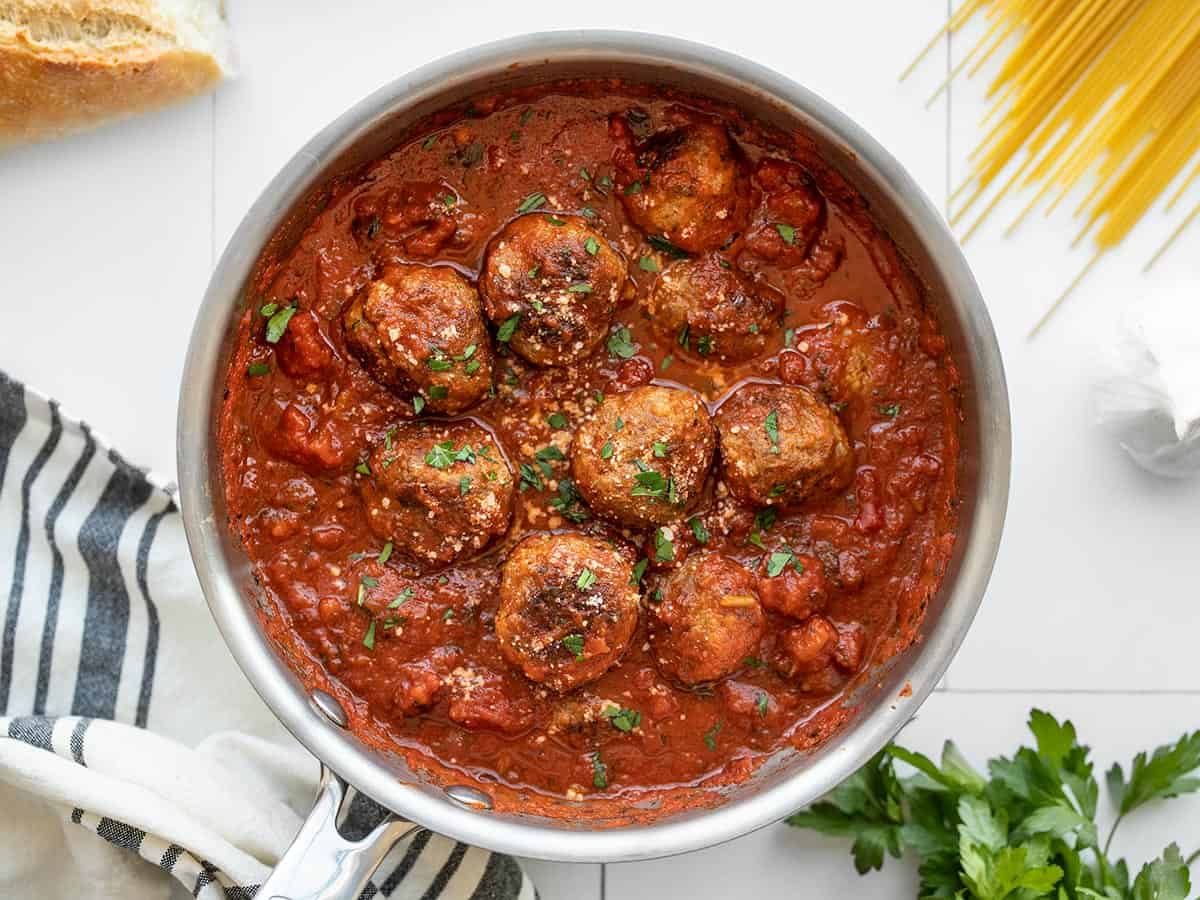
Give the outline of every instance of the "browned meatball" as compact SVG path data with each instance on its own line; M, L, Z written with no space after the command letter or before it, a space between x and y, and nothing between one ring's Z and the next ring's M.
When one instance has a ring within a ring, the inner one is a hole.
M418 392L431 412L459 413L480 399L491 388L493 356L475 288L453 268L407 265L388 266L381 276L356 295L346 308L342 318L349 347L377 381L396 390Z
M698 502L715 448L715 436L706 407L696 395L682 390L650 385L608 398L576 432L570 450L571 472L577 488L595 512L631 526L640 527L665 524L677 520Z
M626 265L621 255L582 219L535 212L512 220L489 244L480 280L480 290L487 315L500 329L500 339L507 339L511 349L532 363L550 366L564 365L585 356L604 338L626 279Z
M448 183L410 182L381 194L369 194L358 199L354 205L355 218L352 227L365 247L416 259L429 259L447 251L461 251L470 245L480 233L487 232L487 223L483 217L470 211L462 198Z
M741 362L763 353L771 336L777 327L783 299L770 287L756 284L716 254L710 254L703 257L677 261L666 268L654 284L647 303L655 329L664 339L698 355L726 362Z
M847 436L835 413L807 389L785 385L751 384L741 387L721 405L714 417L720 440L723 479L732 493L743 502L759 506L796 507L810 497L845 487L853 476L854 456Z
M468 422L446 423L419 422L394 426L373 450L366 465L369 474L360 473L359 484L371 530L382 539L393 541L396 551L425 566L444 565L478 551L508 529L514 490L512 473L492 436L480 426Z
M749 183L741 157L723 127L706 120L659 132L636 146L625 120L614 118L611 128L616 145L613 156L622 200L630 219L648 234L659 237L684 250L697 253L721 247L746 226L749 210Z
M562 692L598 678L621 657L637 625L639 594L632 582L633 554L596 537L568 533L531 535L520 542L506 560L502 572L499 609L494 624L504 657L532 680Z
M716 552L706 551L691 556L662 582L660 602L654 606L655 621L652 627L652 639L660 668L681 682L690 685L718 680L738 670L746 657L756 655L764 624L764 615L758 598L755 577L739 563Z

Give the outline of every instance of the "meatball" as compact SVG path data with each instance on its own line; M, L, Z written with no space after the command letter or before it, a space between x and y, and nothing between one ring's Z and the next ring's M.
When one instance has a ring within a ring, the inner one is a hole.
M493 356L477 293L470 283L452 268L403 264L391 266L352 299L342 315L348 345L375 379L394 390L419 392L431 412L457 413L479 400L491 388Z
M803 620L824 609L828 602L829 590L821 562L813 556L803 555L796 557L793 565L788 565L776 576L767 576L759 578L759 592L763 605L768 609L799 620Z
M486 315L504 330L506 322L516 322L507 343L515 352L536 365L561 366L586 356L605 336L626 279L626 262L604 237L579 219L537 213L522 216L509 223L489 244L479 282Z
M504 657L531 680L563 692L596 679L619 660L637 626L639 594L632 577L633 554L596 537L569 533L533 535L522 540L514 549L503 566L495 628Z
M654 284L647 302L655 330L665 339L702 356L714 358L724 362L740 362L762 354L777 326L783 300L771 287L757 285L717 255L711 254L700 258L677 261L666 268Z
M722 247L746 226L749 210L749 183L741 157L724 128L709 121L698 122L659 132L636 146L627 123L614 117L611 128L615 142L614 160L623 204L631 220L649 234L661 237L683 250L697 253Z
M837 672L852 673L862 665L866 648L866 630L856 622L835 624L823 615L813 615L801 623L782 632L772 661L775 669L785 676L799 679L804 688L823 689L831 687ZM811 678L818 673L826 674L827 678Z
M760 215L746 236L746 248L756 256L783 266L792 266L804 261L825 223L825 204L803 168L794 163L768 157L760 163L755 173L755 180L764 193L764 202Z
M275 348L276 358L281 369L291 378L313 380L322 378L333 362L333 352L323 335L317 318L310 312L303 311L293 315Z
M720 442L723 478L730 491L742 502L758 506L797 507L810 497L846 487L854 473L853 451L841 423L831 409L806 389L787 385L748 384L729 396L714 416Z
M475 423L405 423L389 429L383 441L374 448L359 482L370 529L382 539L393 541L397 551L426 567L447 564L480 550L508 529L514 491L513 474L491 434Z
M682 390L650 385L608 398L576 432L570 450L571 471L576 487L596 513L634 527L661 525L680 519L699 500L715 448L715 434L705 406L696 395Z
M661 670L687 685L716 681L738 670L746 657L756 655L764 624L764 615L758 598L755 577L739 563L716 552L705 551L691 556L661 584L661 602L654 606L655 620L651 630L655 652Z

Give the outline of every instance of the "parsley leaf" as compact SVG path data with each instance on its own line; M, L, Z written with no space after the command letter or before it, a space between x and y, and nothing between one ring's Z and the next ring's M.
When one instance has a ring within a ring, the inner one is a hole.
M666 531L661 527L656 529L654 535L655 557L656 561L661 562L669 562L675 560L675 551L673 541Z
M515 332L522 314L518 313L504 320L497 330L497 340L503 343L509 342Z
M596 575L589 569L585 567L582 570L576 582L577 587L582 590L586 590L590 588L596 583L597 579Z
M636 352L636 346L632 343L630 330L627 326L621 325L611 335L607 343L607 348L611 354L622 359L631 358Z
M608 771L607 766L603 761L599 750L592 754L591 760L593 771L593 786L599 789L605 789L608 785Z
M639 726L642 717L640 712L622 707L609 706L602 713L616 729L624 733L629 733Z
M646 238L648 244L657 250L677 259L687 258L689 254L663 237L651 235Z
M275 344L279 342L286 330L290 321L297 310L297 302L293 299L290 304L274 311L268 320L265 335L266 341L271 344ZM269 304L265 309L274 307L274 304Z
M536 209L545 204L547 198L545 194L540 192L536 192L527 196L517 207L517 214L524 214Z
M767 563L767 575L770 577L778 577L788 565L796 562L796 558L793 552L789 551L777 551L770 554Z
M578 662L584 659L584 637L580 634L569 634L561 639L560 643L573 655Z
M697 542L702 545L706 544L710 537L709 533L700 518L693 517L687 521Z
M767 435L771 445L771 453L776 454L780 453L778 425L778 410L773 410L765 417L764 424L764 429Z

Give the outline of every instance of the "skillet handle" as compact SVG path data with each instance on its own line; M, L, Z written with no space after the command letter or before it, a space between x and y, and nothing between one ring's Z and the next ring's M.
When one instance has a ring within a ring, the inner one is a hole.
M397 842L420 827L391 814L360 841L349 841L338 831L337 820L346 795L347 783L330 769L322 765L321 779L314 805L298 834L256 894L258 900L357 900L370 877Z

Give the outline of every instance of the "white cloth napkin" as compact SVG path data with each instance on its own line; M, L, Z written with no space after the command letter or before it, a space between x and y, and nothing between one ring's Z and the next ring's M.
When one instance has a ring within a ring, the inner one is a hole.
M223 900L250 898L295 834L314 797L319 765L279 725L237 669L208 614L193 572L173 494L107 448L87 426L67 418L56 405L0 373L0 776L0 897L145 899L191 896ZM536 892L514 860L420 831L392 850L363 896L446 898L533 898ZM364 834L385 812L360 794L351 804L343 831Z

